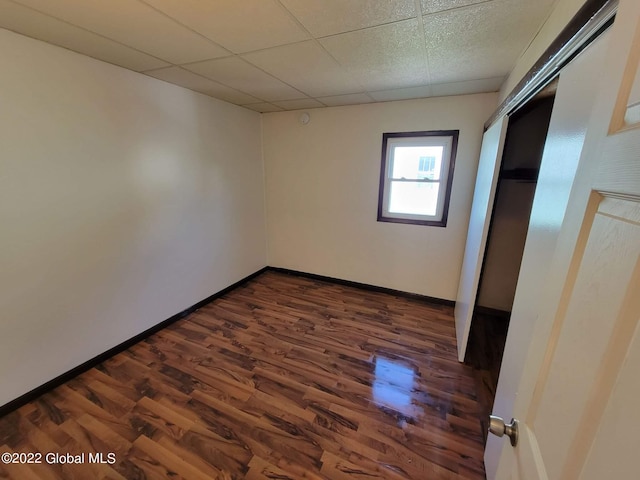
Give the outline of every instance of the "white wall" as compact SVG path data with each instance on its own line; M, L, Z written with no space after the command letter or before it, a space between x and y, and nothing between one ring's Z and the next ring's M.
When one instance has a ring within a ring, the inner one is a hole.
M507 96L535 63L568 23L586 2L586 0L557 0L556 4L550 15L540 29L537 34L519 58L511 72L503 84L500 91L500 101L504 100Z
M496 107L497 94L468 95L310 110L311 122L303 127L298 122L299 112L277 112L263 115L263 150L266 174L269 265L361 282L446 299L455 299L462 260L484 122ZM447 228L377 222L377 213L382 133L391 132L460 129L460 134Z
M0 405L7 402L188 307L266 265L263 175L260 114L0 29L0 289Z

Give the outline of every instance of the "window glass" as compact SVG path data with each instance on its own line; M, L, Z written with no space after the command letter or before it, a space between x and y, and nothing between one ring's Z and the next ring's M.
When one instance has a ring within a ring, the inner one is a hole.
M458 131L438 131L434 132L387 133L383 134L383 149L378 209L378 221L410 223L439 226L446 226L458 135Z
M390 200L388 209L390 213L400 213L435 216L438 197L439 184L435 183L409 183L392 181L391 185Z
M395 146L393 149L393 158L390 163L393 169L392 174L392 178L397 179L401 178L414 179L428 178L435 179L440 179L441 162L443 151L443 147L415 147Z

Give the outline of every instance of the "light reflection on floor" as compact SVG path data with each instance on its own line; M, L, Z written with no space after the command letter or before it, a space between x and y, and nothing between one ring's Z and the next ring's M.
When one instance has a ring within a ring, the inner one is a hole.
M400 413L409 418L415 419L423 414L424 410L413 402L414 398L414 388L416 385L415 373L413 369L396 361L376 356L374 373L375 377L372 387L373 402L379 407L391 409Z

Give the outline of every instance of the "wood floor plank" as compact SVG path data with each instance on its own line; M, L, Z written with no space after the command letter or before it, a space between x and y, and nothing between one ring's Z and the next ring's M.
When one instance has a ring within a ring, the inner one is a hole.
M274 272L266 272L215 301L14 412L0 419L0 452L115 453L116 463L15 465L0 465L0 478L95 479L159 479L172 478L232 480L286 479L333 480L372 478L393 480L428 479L457 480L483 480L482 398L477 392L473 369L458 362L452 307Z
M296 480L300 479L317 480L326 480L328 477L306 470L303 470L290 464L285 464L286 470L276 466L257 456L254 456L248 465L250 467L245 480Z
M134 443L135 447L141 450L166 468L168 472L174 472L183 477L194 480L210 480L211 476L206 472L204 472L181 458L170 450L161 445L159 442L155 442L142 434ZM217 477L219 472L215 472Z
M332 479L341 480L347 480L355 478L381 479L402 480L406 480L407 477L383 466L378 464L374 465L373 470L357 464L326 451L322 458L322 467L321 472L325 475Z

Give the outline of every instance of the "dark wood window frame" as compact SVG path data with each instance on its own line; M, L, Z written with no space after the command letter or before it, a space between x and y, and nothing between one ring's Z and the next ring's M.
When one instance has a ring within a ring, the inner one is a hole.
M455 166L459 133L459 130L439 130L436 131L396 132L390 133L383 133L379 189L378 210L377 221L384 222L442 227L446 227ZM385 189L387 176L388 162L388 158L387 154L389 139L398 138L411 138L414 137L451 137L450 157L448 163L447 175L444 183L445 191L442 201L442 217L438 220L432 220L409 218L402 218L393 216L385 215L384 211Z

